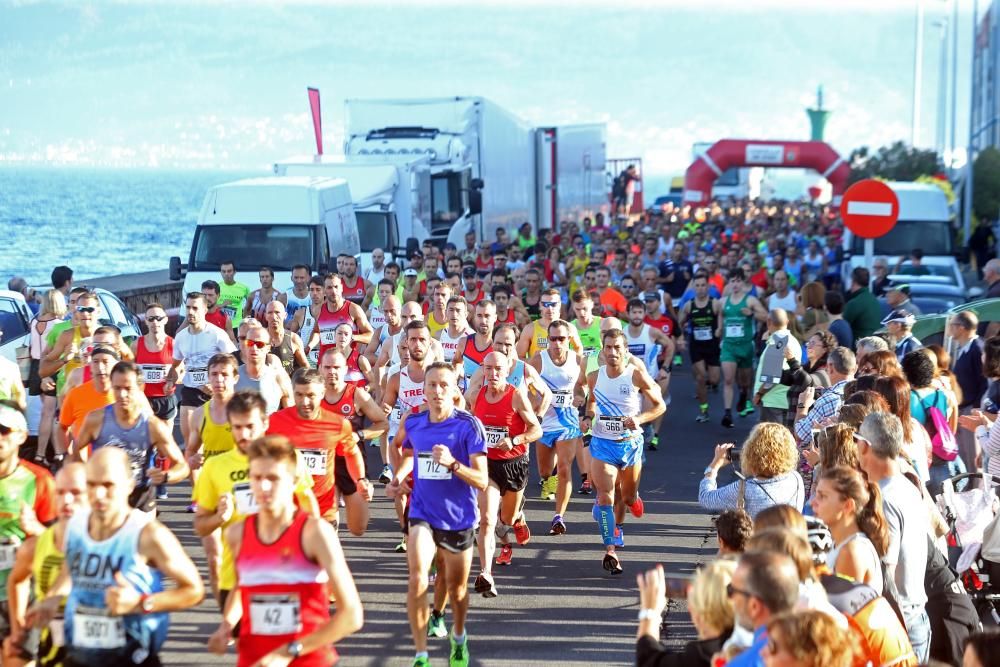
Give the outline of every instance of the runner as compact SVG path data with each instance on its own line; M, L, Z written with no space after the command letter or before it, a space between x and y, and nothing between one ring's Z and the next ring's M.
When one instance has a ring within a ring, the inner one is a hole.
M337 495L345 501L348 529L356 536L362 536L368 525L372 486L365 476L365 463L363 453L359 448L365 442L361 439L365 432L354 432L347 417L330 409L324 409L324 394L326 389L322 372L312 369L300 369L293 377L295 406L273 414L269 421L268 434L295 438L294 446L299 449L313 480L313 487L321 516L336 528L339 524ZM333 366L338 368L342 358L337 352L328 352L324 357L324 370ZM380 433L386 428L384 416L373 403L370 412L383 418L367 434ZM369 396L360 397L355 392L354 403L372 402Z
M222 655L231 643L234 629L240 627L237 666L268 665L326 666L334 664L339 657L332 645L363 627L363 613L360 599L335 531L330 526L296 507L294 500L297 466L296 452L287 438L270 436L254 441L248 449L250 488L260 511L226 530L225 538L230 552L234 554L240 595L230 597L223 610L223 621L208 642L209 650ZM336 611L331 615L329 611L331 593L336 602Z
M376 332L385 325L385 316L382 307L389 297L394 295L395 285L392 280L384 279L380 279L371 294L372 298L370 304L366 304L368 309L368 317L371 325Z
M542 430L528 400L523 387L517 388L507 383L506 379L512 361L500 352L491 352L483 359L484 385L474 403L473 413L483 424L487 442L487 465L489 480L487 488L478 494L480 521L478 542L481 571L475 582L475 591L486 597L498 596L492 575L493 556L498 535L503 541L501 552L496 561L496 565L510 565L513 551L509 539L512 532L518 544L526 544L530 539L530 532L523 513L524 493L528 476L528 444L542 436Z
M514 360L507 378L508 383L518 387L524 384L529 392L529 396L536 414L545 414L552 400L552 393L534 368L522 360L516 358L516 328L508 323L496 326L493 335L493 350L501 352L509 359ZM483 371L481 366L469 380L464 395L467 404L472 405L483 385Z
M91 379L68 392L63 402L59 415L59 429L57 433L60 442L64 443L63 451L69 451L73 441L77 438L89 413L112 404L114 400L110 375L111 370L119 360L118 354L114 349L102 345L93 348L90 353L89 367L91 372Z
M154 415L172 429L177 413L177 399L174 391L167 393L165 381L173 362L174 339L166 334L165 330L168 317L163 306L158 303L152 303L147 306L145 316L148 333L137 339L132 346L133 355L140 371L144 391Z
M63 385L65 380L74 369L86 365L85 356L92 345L91 340L100 325L99 320L101 309L99 298L94 292L83 291L76 298L76 305L72 307L72 325L61 331L55 341L50 344L48 352L40 362L39 375L43 378L52 376L61 371L61 380L57 377L57 393L63 396Z
M296 333L286 330L285 323L287 318L284 304L278 299L268 304L265 310L265 321L270 339L270 347L273 353L280 361L285 373L289 378L296 369L309 366L302 341Z
M696 394L699 405L699 413L695 421L702 423L709 422L707 389L709 384L716 387L720 380L720 342L717 325L722 307L720 302L709 296L709 285L706 272L698 271L693 281L695 296L684 304L679 314L679 329L685 330L690 326L690 344L682 337L679 342L680 346L688 345L691 364L696 386Z
M462 296L454 296L448 299L446 312L447 316L447 326L436 333L435 337L440 342L444 356L444 361L450 363L454 362L459 344L473 332L468 323L467 304Z
M250 390L259 392L264 398L267 405L267 414L272 414L282 408L289 406L293 403L291 381L276 358L270 354L271 338L267 331L258 323L248 319L244 322L246 331L241 335L243 364L239 366L235 391Z
M628 324L624 331L628 345L629 352L640 360L649 374L659 387L666 406L671 402L669 396L670 367L674 354L673 341L668 335L646 323L646 305L638 299L633 299L628 302ZM650 450L655 451L658 446L658 435L665 412L644 427L644 438ZM662 367L658 362L661 351L666 361Z
M239 327L244 317L244 305L250 292L249 287L235 280L235 264L231 260L220 263L220 273L222 281L219 285L219 303L220 309L226 316L234 329Z
M258 275L261 287L249 293L243 310L247 315L261 322L266 321L267 305L276 302L284 304L286 294L273 288L274 272L270 267L264 266L259 269Z
M119 330L113 326L100 326L90 339L90 343L83 353L84 365L74 369L65 375L65 381L63 385L64 396L76 387L91 379L90 354L93 348L99 346L105 346L115 351L123 361L131 358L131 349L124 344Z
M368 387L374 385L376 376L367 358L361 354L361 348L352 344L353 336L351 326L347 323L340 323L335 330L335 343L333 347L327 348L326 352L335 351L343 355L346 361L346 370L345 381L350 384L361 387Z
M188 465L173 438L172 428L152 415L142 391L138 367L130 361L120 361L110 370L110 381L114 399L113 404L88 414L69 451L71 460L82 461L85 448L90 447L91 454L106 446L122 449L128 456L133 484L132 492L128 499L131 507L152 513L156 508L155 485L178 483L189 476Z
M426 602L429 569L437 554L439 566L438 579L444 579L452 605L454 618L449 663L452 667L469 665L469 653L465 627L468 605L467 582L471 566L474 526L477 512L476 491L483 491L488 485L485 434L481 423L470 414L454 406L459 398L456 370L446 362L434 362L425 372L424 387L428 411L408 414L400 425L396 438L400 443L400 462L386 490L388 497L395 499L411 491L411 500L408 536L408 568L410 572L407 607L416 654L413 665L419 667L428 666L427 631L429 612ZM412 490L406 478L413 472ZM425 329L408 329L409 336Z
M292 321L290 329L298 334L303 344L304 351L312 367L318 366L319 351L317 346L310 347L317 319L324 300L324 279L319 276L312 276L309 281L309 289L310 305L299 309Z
M230 316L221 307L218 302L219 300L220 288L219 283L213 280L206 280L201 284L201 289L206 301L206 311L205 318L206 322L213 324L223 330L235 345L236 341L234 332L236 328L233 324ZM178 327L177 332L185 328L188 323L186 318Z
M338 264L342 261L341 277L343 289L343 295L346 300L360 307L365 300L366 295L371 285L362 277L358 275L358 269L357 258L352 255L344 254L338 258Z
M596 371L588 375L589 394L586 415L581 425L592 429L591 454L592 458L591 479L598 491L593 513L598 523L606 550L603 562L604 569L613 574L621 574L622 566L614 548L624 542L621 523L616 522L616 501L627 506L635 517L641 517L644 509L638 490L642 464L642 424L650 422L666 410L659 389L645 371L630 364L625 334L616 328L602 334L604 364ZM649 400L650 409L642 411L642 396ZM616 499L616 485L621 476L622 493Z
M543 433L535 448L538 468L542 484L541 496L545 499L554 494L555 502L555 513L551 523L549 534L558 535L566 532L564 517L572 491L572 464L582 444L578 407L583 405L583 387L586 383L586 363L581 355L569 349L569 324L563 320L555 320L550 324L548 333L549 347L531 358L528 363L537 371L552 393L553 398L543 417L541 426ZM557 472L551 475L554 465Z
M4 400L0 402L0 638L7 639L15 629L11 624L12 613L23 613L22 600L8 600L8 579L15 564L15 558L18 547L26 538L43 533L46 525L55 519L54 483L51 474L43 468L19 458L18 451L28 437L28 425L24 414L14 401ZM24 639L14 636L20 654L37 652L37 636Z
M204 597L204 589L196 568L173 533L151 515L129 506L129 497L132 491L131 466L127 453L115 447L106 447L96 452L85 467L90 508L79 511L67 524L63 543L56 546L66 554L58 580L28 614L27 620L37 627L49 624L56 615L65 597L65 631L67 663L75 666L104 667L111 665L140 665L152 667L161 665L158 654L167 636L170 613L196 606ZM175 584L169 589L164 588L164 578Z
M426 313L425 320L432 336L436 339L439 332L446 328L449 320L447 310L448 304L453 295L451 285L444 281L439 281L431 294L430 305Z
M29 595L36 600L44 599L55 582L62 566L64 555L61 549L67 524L76 513L88 507L85 465L79 463L70 463L63 466L55 476L54 495L56 522L44 530L40 535L28 537L17 550L16 559L7 581L10 636L4 640L3 664L7 666L22 666L36 659L38 667L55 667L65 662L64 620L60 617L53 619L50 625L42 628L39 637L26 623ZM37 642L37 651L33 650Z
M342 277L336 274L330 274L325 277L325 299L316 318L316 326L307 345L309 349L319 348L320 356L329 348L335 345L335 331L338 324L351 323L355 342L365 344L370 343L372 332L371 327L363 310L360 305L344 299Z
M453 361L460 374L460 383L463 387L467 386L472 377L481 365L484 358L492 349L492 336L494 327L497 322L497 310L496 305L493 301L486 299L479 302L475 307L473 317L473 325L474 331L458 342Z
M193 525L196 533L204 538L256 512L258 508L248 482L249 465L246 452L251 442L265 435L268 425L265 400L253 391L242 391L233 395L226 405L227 417L236 447L205 460L193 492L196 508ZM219 574L219 604L224 609L226 600L236 584L233 556L223 540L221 551L222 556ZM312 479L304 473L299 475L296 491L296 497L300 507L309 513L318 515L316 500L311 491Z
M299 310L307 308L313 304L309 287L311 276L311 268L304 264L297 264L292 267L291 275L292 287L285 290L285 302L287 310L287 315L284 325L290 328Z
M740 416L744 417L753 413L754 409L749 399L749 390L752 379L753 362L755 357L754 342L754 320L766 322L767 311L756 297L748 295L744 272L737 268L731 271L728 282L730 289L729 295L722 298L722 306L718 324L721 341L721 362L724 383L723 387L724 415L721 424L727 428L733 428L732 410L735 384L739 383L740 391L738 403Z
M596 371L599 365L599 357L601 350L602 318L595 317L593 298L586 290L578 290L572 296L572 308L575 318L572 322L580 337L582 346L582 352L586 362L586 374ZM589 450L591 435L588 431L582 431L581 446L576 448L576 463L582 479L581 485L576 492L581 495L589 495L593 493L593 489L589 474L591 465ZM584 405L578 410L581 417L584 413Z
M381 313L385 322L374 332L371 343L366 346L364 355L375 372L377 380L376 386L382 386L385 379L385 371L388 365L398 363L398 343L402 333L401 309L399 299L394 295L388 295L381 303Z
M521 289L520 299L530 320L533 321L539 319L541 315L539 303L542 297L542 274L536 269L532 268L527 270L524 275L524 283L525 287ZM529 323L518 323L519 328L522 329Z
M207 389L208 379L207 362L217 353L232 353L237 349L231 339L219 328L206 322L205 315L207 308L205 296L199 292L193 292L186 295L185 303L187 327L177 333L174 342L172 366L165 380L165 391L172 391L177 383L181 381L180 413L182 436L186 442L190 433L192 414L211 398ZM229 263L222 266L233 266Z
M541 317L522 330L517 342L517 356L522 359L532 357L538 352L547 348L548 342L548 329L552 322L559 318L562 305L560 291L554 288L547 288L542 291L542 298L539 304ZM573 349L581 350L582 346L576 328L567 323L570 329L570 345Z

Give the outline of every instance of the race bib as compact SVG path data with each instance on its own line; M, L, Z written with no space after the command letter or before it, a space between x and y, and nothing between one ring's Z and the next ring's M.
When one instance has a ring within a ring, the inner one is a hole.
M107 614L107 610L77 606L73 616L73 644L77 647L87 649L118 649L125 646L126 636L123 617L117 616L113 617Z
M504 439L508 437L508 428L503 427L484 425L487 447L492 448L497 448Z
M147 384L158 384L164 382L168 371L168 367L164 365L141 365L140 368L142 375L143 382Z
M744 336L744 325L741 323L736 323L734 324L727 324L725 328L726 337L733 338L738 338Z
M398 424L402 419L402 408L396 405L391 412L390 419Z
M589 358L598 356L599 352L600 352L600 348L588 348L584 347L584 357Z
M628 347L629 352L634 355L639 357L643 357L645 353L645 344L630 344Z
M251 596L250 611L251 633L255 635L273 636L295 634L302 631L299 596L278 594L274 595L257 594Z
M259 508L248 483L234 485L233 489L233 493L236 503L236 511L240 514L245 516L258 513Z
M65 646L65 622L63 618L56 618L49 622L48 627L52 645L58 648Z
M318 366L319 360L319 349L314 349L309 351L308 358L313 367Z
M235 319L236 315L236 308L229 306L220 307L219 311L223 314L230 319Z
M552 407L559 408L569 408L573 406L573 393L569 390L553 390Z
M188 378L192 386L203 386L208 384L208 372L207 368L192 368L187 370Z
M693 330L693 336L696 341L711 341L713 337L713 333L711 327L695 327Z
M335 334L335 330L320 330L320 341L322 345L334 345L336 341Z
M300 451L307 470L312 476L325 476L327 472L328 451L316 449L304 449Z
M452 479L452 473L444 466L434 461L431 452L420 452L418 456L419 473L418 478L422 480L448 480Z
M625 433L624 421L622 417L612 416L606 416L602 415L598 419L600 430L609 435L621 435Z

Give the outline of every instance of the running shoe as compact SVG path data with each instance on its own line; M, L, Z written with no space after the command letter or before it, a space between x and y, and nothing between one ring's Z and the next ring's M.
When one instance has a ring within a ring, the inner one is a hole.
M683 362L682 356L679 354L675 354L673 362L673 367L678 367L682 366Z
M578 495L591 495L593 492L592 482L588 479L584 479L581 484L580 488L578 490Z
M166 486L160 485L162 486L157 486L156 496L156 500L165 500L169 499L168 492Z
M644 504L641 498L637 495L635 502L629 505L629 509L632 515L636 518L642 518L644 511Z
M659 443L658 435L654 435L649 441L648 448L651 451L656 451L658 447L658 441Z
M523 516L520 521L514 523L513 530L516 540L519 545L527 544L530 541L531 533L529 528Z
M499 596L493 580L487 573L482 573L476 578L474 586L476 592L481 594L485 598L493 598Z
M613 535L613 540L612 545L616 547L624 547L624 536L623 525L617 523Z
M389 465L384 465L382 472L379 478L379 482L383 484L388 484L391 480L391 469Z
M551 523L549 535L559 535L567 533L567 528L561 516L557 514L553 519Z
M430 667L430 662L428 657L417 657L412 664L412 667Z
M739 415L742 417L746 417L753 414L755 410L751 402L748 399L745 403L744 408L739 411Z
M543 484L539 499L546 500L554 500L556 496L556 492L558 484L558 475L551 475Z
M449 658L449 667L467 667L469 664L469 655L467 638L461 643L456 643L454 636L451 639L451 652Z
M508 544L503 544L499 555L494 562L498 565L509 566L512 561L512 554L513 550L512 546Z
M404 536L394 549L395 553L405 553L407 550L407 538Z
M707 411L700 411L696 418L696 422L701 423L706 423L710 421L709 415Z
M721 425L726 428L734 428L734 423L731 414L727 413L723 417L721 421Z
M448 633L445 622L445 617L443 612L439 614L432 609L430 616L427 633L427 637L442 638L446 637Z
M603 568L611 574L614 575L618 575L622 573L623 569L619 560L616 554L610 552L605 554L603 561Z

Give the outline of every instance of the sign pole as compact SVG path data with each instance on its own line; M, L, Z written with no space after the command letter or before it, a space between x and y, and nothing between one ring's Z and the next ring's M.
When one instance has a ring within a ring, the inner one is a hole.
M870 238L866 238L864 242L864 266L870 270L874 262L874 239Z

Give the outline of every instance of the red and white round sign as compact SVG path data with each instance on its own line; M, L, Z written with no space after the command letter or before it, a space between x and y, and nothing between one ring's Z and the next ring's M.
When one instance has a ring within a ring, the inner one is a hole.
M840 207L840 213L846 227L857 236L868 239L878 238L889 232L896 224L899 214L899 203L897 195L886 183L872 179L867 179L854 184L844 193Z

